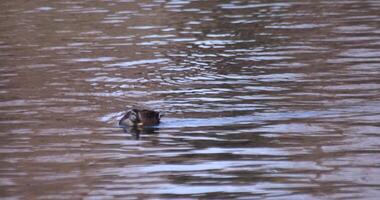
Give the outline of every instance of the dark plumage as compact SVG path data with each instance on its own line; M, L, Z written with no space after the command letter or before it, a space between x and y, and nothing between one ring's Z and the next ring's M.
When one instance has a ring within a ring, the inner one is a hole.
M143 109L130 109L132 110L128 110L126 114L120 119L119 124L121 126L128 126L132 127L143 126L154 126L159 124L161 116L160 113L155 111Z

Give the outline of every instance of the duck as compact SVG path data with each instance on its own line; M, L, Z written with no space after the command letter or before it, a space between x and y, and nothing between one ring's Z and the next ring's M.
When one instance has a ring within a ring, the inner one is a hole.
M160 123L160 119L162 115L159 112L151 110L145 109L131 109L126 112L126 113L119 121L119 126L137 127L150 126L155 126L159 124Z

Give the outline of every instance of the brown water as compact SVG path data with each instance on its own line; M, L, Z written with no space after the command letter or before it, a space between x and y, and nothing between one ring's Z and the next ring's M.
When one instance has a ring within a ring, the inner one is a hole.
M0 196L9 199L267 199L376 199L380 194L380 1L374 0L317 1L313 0L291 1L238 0L234 1L156 0L149 1L119 0L79 1L15 0L0 2ZM162 124L153 130L125 131L116 125L124 110L136 105L148 107L165 113Z

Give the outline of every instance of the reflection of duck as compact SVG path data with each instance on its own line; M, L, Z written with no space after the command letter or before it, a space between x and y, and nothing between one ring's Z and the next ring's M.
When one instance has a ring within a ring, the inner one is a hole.
M140 139L140 135L149 135L158 134L158 130L160 130L156 127L139 127L137 126L133 127L127 126L129 127L123 127L124 132L127 133L131 134L134 139Z
M143 109L130 109L132 110L128 110L126 114L120 119L119 124L121 126L137 127L146 126L154 126L159 124L160 122L160 117L161 117L160 113L155 111Z

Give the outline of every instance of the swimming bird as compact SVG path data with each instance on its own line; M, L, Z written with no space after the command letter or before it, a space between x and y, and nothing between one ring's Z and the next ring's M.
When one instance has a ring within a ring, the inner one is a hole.
M161 114L158 112L152 110L142 109L132 109L127 111L125 115L119 120L119 125L122 126L136 127L147 126L154 126L159 124L160 122Z

